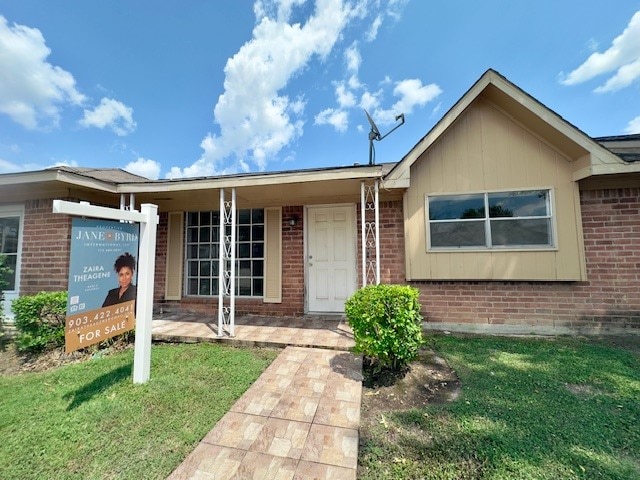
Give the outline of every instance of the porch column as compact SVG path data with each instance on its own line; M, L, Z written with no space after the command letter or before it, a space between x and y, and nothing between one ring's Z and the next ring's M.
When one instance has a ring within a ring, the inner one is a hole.
M236 223L236 189L231 188L231 200L226 200L224 188L220 190L220 208L219 259L218 310L218 337L223 337L223 327L227 327L229 336L235 337L235 289Z
M362 267L362 286L380 283L379 241L379 182L377 179L371 184L366 184L364 180L361 183L361 217Z

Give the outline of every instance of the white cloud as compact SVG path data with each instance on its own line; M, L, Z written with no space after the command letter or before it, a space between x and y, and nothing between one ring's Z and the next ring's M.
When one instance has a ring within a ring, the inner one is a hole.
M616 91L629 85L640 78L640 10L632 16L628 25L620 35L614 39L610 47L602 53L598 52L591 54L585 62L562 79L561 83L568 85L575 85L589 80L598 76L615 72L604 84L596 88L596 92L600 93Z
M353 92L349 91L343 83L338 83L336 86L336 96L338 104L341 108L347 108L352 107L356 105L356 98Z
M380 27L382 24L382 16L378 15L371 24L369 30L365 33L365 37L366 41L371 42L377 38L378 31Z
M344 54L347 65L347 68L349 72L357 74L359 70L362 60L359 51L357 42L354 42L351 46L346 49Z
M293 76L305 68L312 58L324 59L329 54L352 15L350 7L341 0L317 0L314 13L303 22L289 22L296 8L304 3L290 0L282 2L261 0L254 3L254 11L257 17L252 39L243 45L233 57L228 59L225 69L224 91L219 97L214 110L214 116L220 130L218 134L210 133L202 140L203 155L192 165L184 169L172 168L169 174L170 178L244 170L254 166L261 170L266 169L267 161L302 135L304 122L300 116L300 103L281 93Z
M73 75L60 67L51 64L46 61L51 51L46 45L43 35L38 29L16 24L10 26L4 17L0 15L0 79L0 113L6 114L15 122L28 129L46 128L58 126L60 119L60 110L68 105L81 105L85 98L76 88Z
M133 118L133 109L119 101L105 97L101 99L100 104L92 110L84 110L84 118L79 122L82 127L96 127L102 129L108 127L119 136L125 136L133 132L137 126Z
M0 172L1 174L8 173L13 173L21 171L23 171L22 167L18 165L8 161L0 158Z
M0 159L0 174L7 173L13 173L29 171L37 171L42 170L48 168L59 166L67 166L78 167L77 162L73 161L70 162L66 161L58 161L52 164L48 165L43 165L34 163L18 164L2 159Z
M161 165L157 162L153 160L140 157L138 159L127 164L124 168L128 172L148 178L153 180L158 179L160 175Z
M640 134L640 115L629 122L625 130L626 135L627 134Z
M595 92L600 93L604 93L619 90L627 86L628 86L636 80L640 78L640 54L639 59L634 62L625 65L619 68L616 74L612 77L603 85L595 89Z
M377 108L380 104L380 96L382 95L382 91L380 90L376 92L372 92L366 91L362 94L360 101L360 105L362 109L369 110L373 110Z
M420 79L406 79L396 83L393 91L393 95L401 98L389 109L376 109L375 114L376 121L382 124L389 124L394 122L397 115L401 113L408 114L412 113L415 107L422 107L439 96L442 92L441 88L436 84L423 85Z
M343 110L337 110L330 108L328 108L319 113L314 119L314 123L318 125L330 125L334 127L338 132L343 132L347 130L348 124L348 113Z

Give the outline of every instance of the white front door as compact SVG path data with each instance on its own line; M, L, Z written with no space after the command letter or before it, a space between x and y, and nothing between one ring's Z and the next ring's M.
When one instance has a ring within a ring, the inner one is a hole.
M19 295L20 273L20 264L22 233L22 228L24 209L22 206L4 206L0 208L0 253L4 258L4 266L9 267L11 271L3 277L6 285L4 292L3 313L5 319L12 320L11 303Z
M344 302L357 289L356 266L356 244L355 211L353 206L328 206L326 207L310 207L307 212L308 232L308 249L307 254L308 276L308 312L344 312Z

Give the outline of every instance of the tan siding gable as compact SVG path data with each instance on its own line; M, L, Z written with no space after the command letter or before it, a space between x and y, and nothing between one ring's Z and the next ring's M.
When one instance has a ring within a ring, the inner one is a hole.
M577 185L572 179L573 165L564 155L496 107L490 102L478 97L467 109L418 159L411 167L411 185L406 193L405 208L407 274L410 279L473 280L583 280L586 276L580 224L580 211ZM524 250L428 251L425 200L426 195L516 190L550 189L557 241L554 249Z

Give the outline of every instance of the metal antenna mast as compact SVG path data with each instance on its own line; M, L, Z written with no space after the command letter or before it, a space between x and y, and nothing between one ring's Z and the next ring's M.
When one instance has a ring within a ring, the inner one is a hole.
M383 139L402 125L404 124L405 119L404 114L400 114L395 117L395 121L399 121L401 122L384 135L381 134L375 123L365 108L365 113L369 123L370 123L371 129L369 133L369 165L375 165L374 150L373 140L381 141Z

